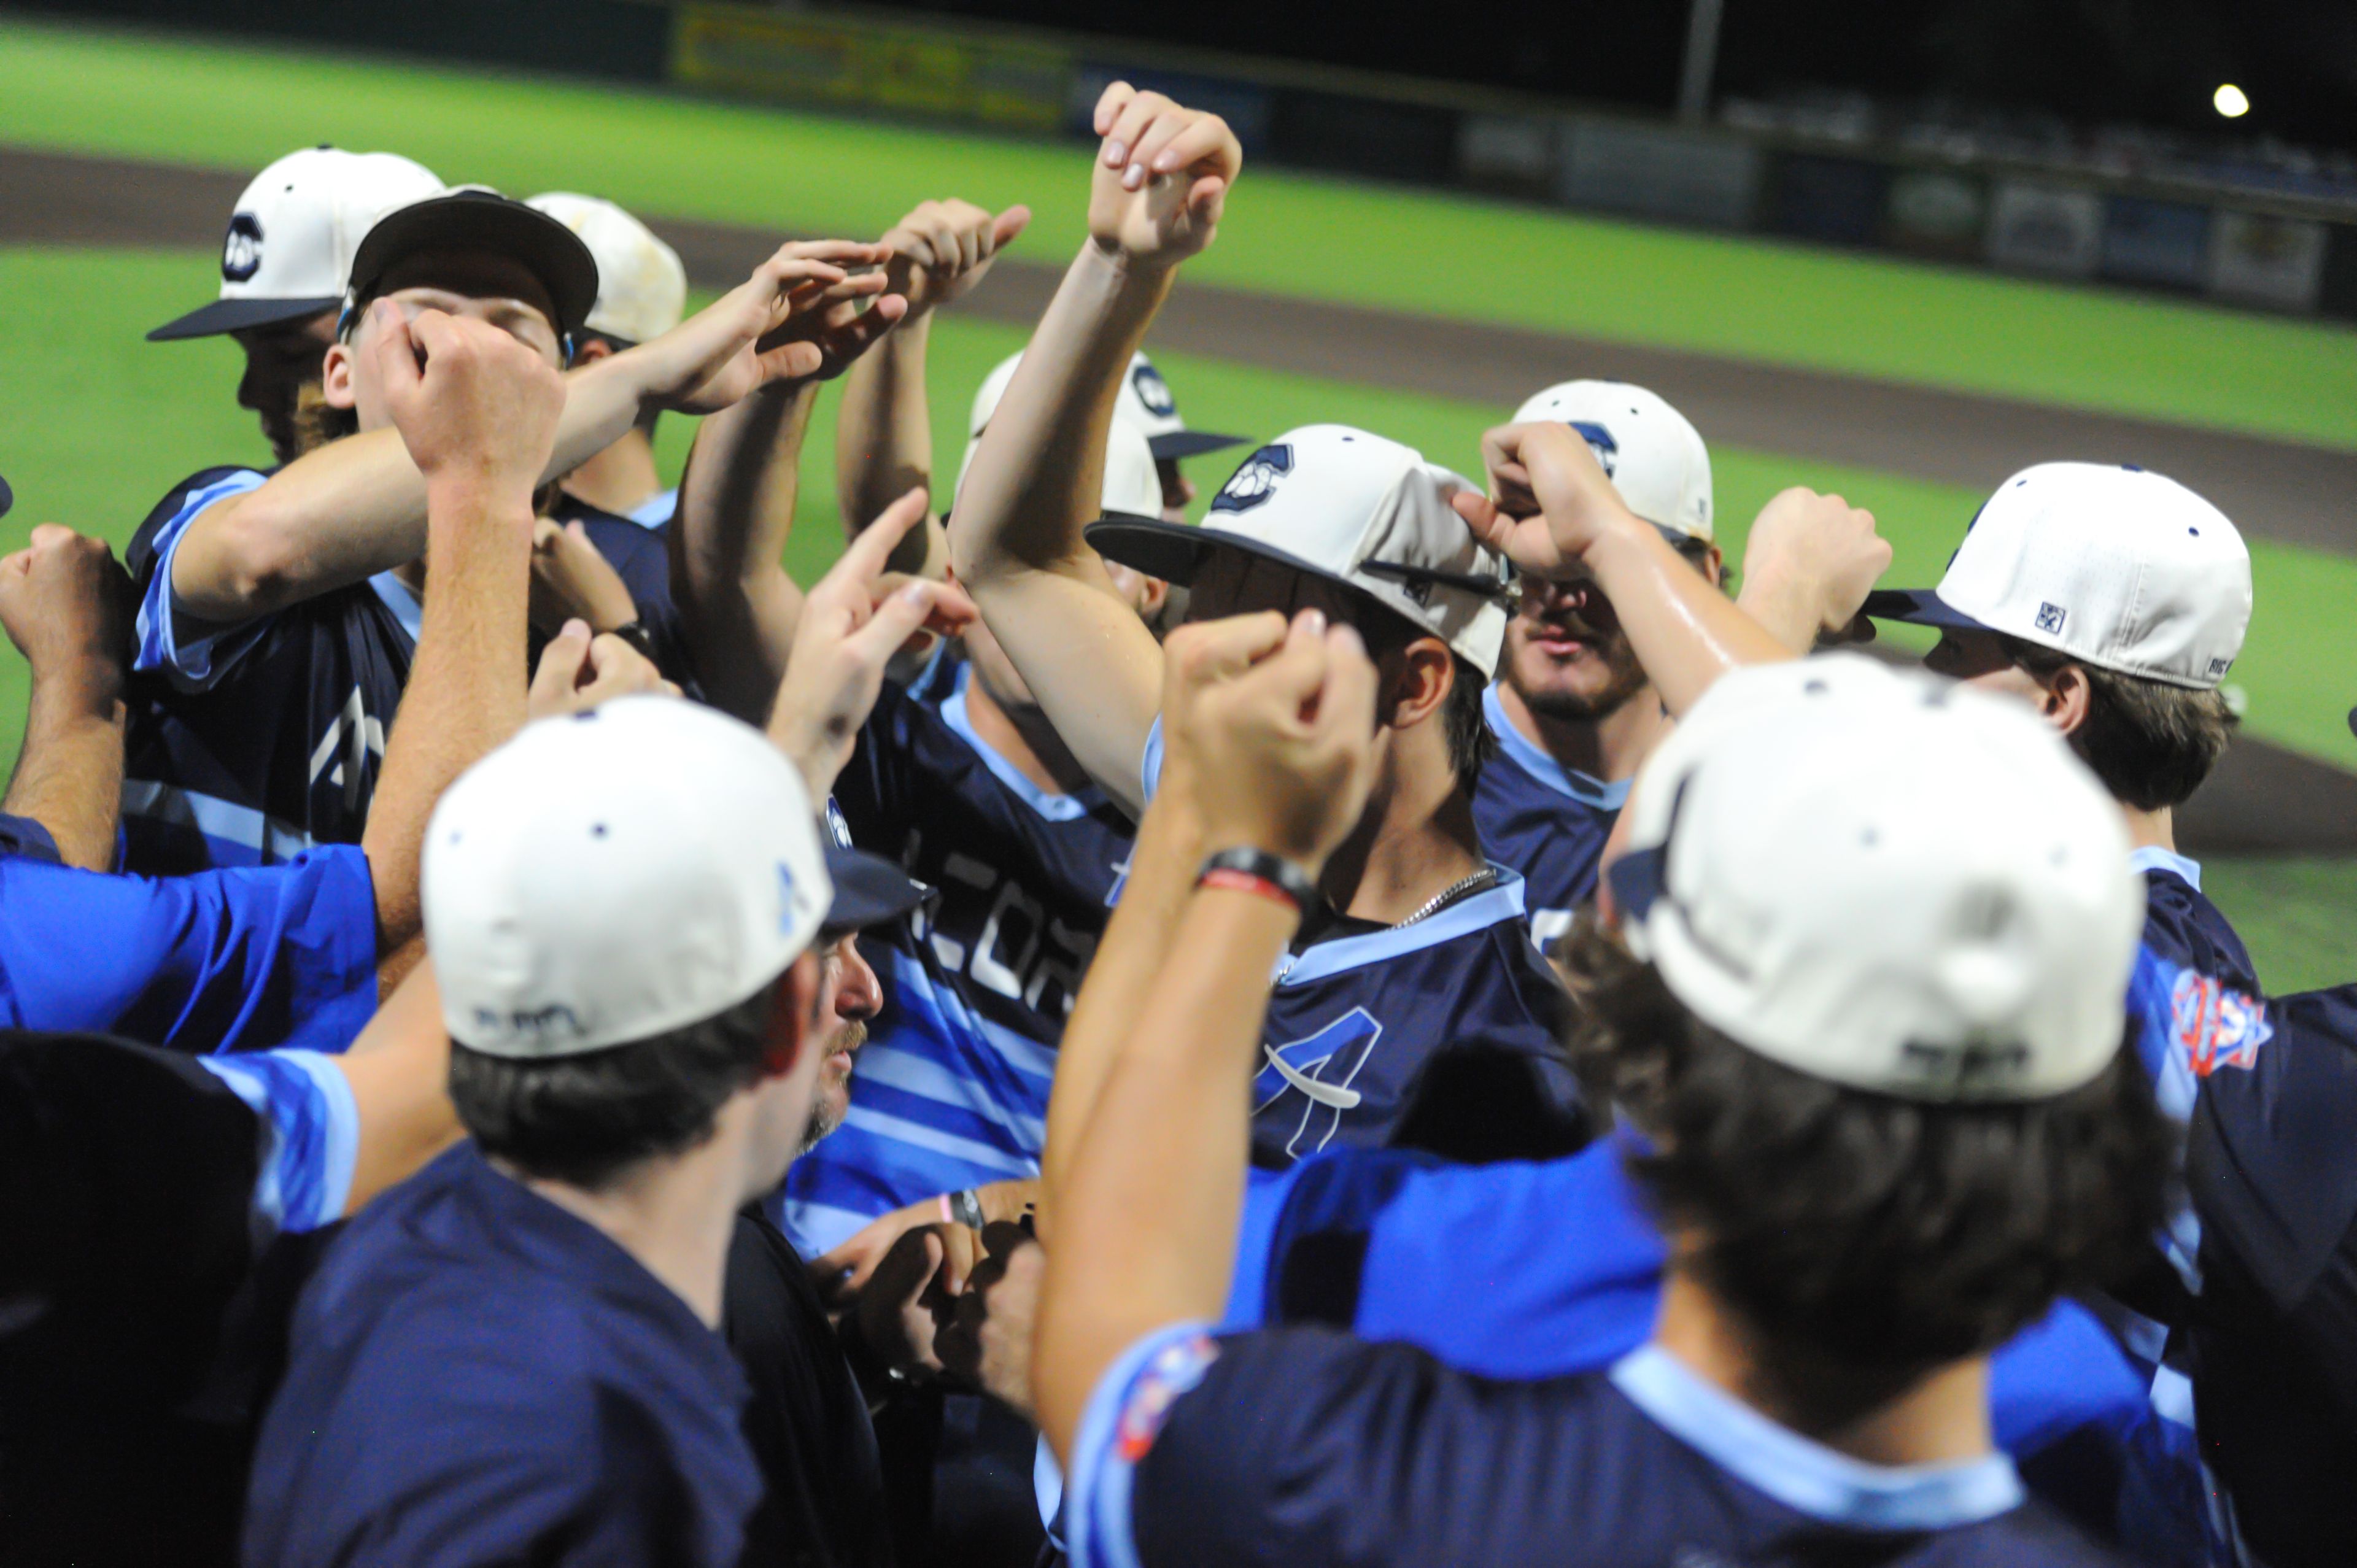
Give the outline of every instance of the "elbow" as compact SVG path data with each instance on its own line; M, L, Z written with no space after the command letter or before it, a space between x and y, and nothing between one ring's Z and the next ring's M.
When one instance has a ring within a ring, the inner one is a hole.
M174 589L191 609L208 619L234 620L276 610L300 597L304 558L292 528L265 506L249 505L212 520L206 546L199 561L189 562L185 543L175 572Z

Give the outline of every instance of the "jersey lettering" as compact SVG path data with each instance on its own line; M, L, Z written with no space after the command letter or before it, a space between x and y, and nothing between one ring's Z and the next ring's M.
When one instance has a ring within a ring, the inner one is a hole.
M1339 1128L1342 1112L1357 1108L1362 1096L1350 1087L1366 1063L1383 1029L1364 1007L1356 1007L1307 1037L1282 1045L1264 1043L1265 1065L1254 1082L1254 1116L1265 1113L1288 1093L1298 1093L1305 1099L1300 1123L1286 1145L1286 1155L1296 1156L1323 1148Z

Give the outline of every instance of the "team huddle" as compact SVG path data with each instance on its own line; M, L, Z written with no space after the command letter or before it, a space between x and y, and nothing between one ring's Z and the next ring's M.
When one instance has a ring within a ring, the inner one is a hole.
M1097 105L1085 240L1027 343L978 389L956 471L935 468L926 358L932 313L981 285L1029 213L927 199L880 238L790 242L697 313L672 248L612 203L565 192L518 201L385 153L300 150L258 174L229 220L218 298L150 337L234 336L273 467L210 467L172 487L125 551L48 522L0 564L0 620L31 671L27 728L0 832L0 1556L37 1563L1318 1564L2293 1564L2357 1563L2357 988L2270 997L2173 831L2234 728L2222 691L2253 615L2249 555L2225 515L2161 474L2109 461L2040 463L1988 497L1934 588L1894 589L1872 516L1829 494L1787 489L1723 553L1704 436L1655 392L1598 379L1544 388L1483 435L1479 478L1341 424L1234 437L1193 429L1143 347L1179 271L1213 242L1243 159L1221 119L1116 83ZM832 382L843 553L813 582L787 574L806 433ZM681 484L662 487L652 436L665 413L701 416ZM1936 628L1924 669L1863 651L1878 619Z

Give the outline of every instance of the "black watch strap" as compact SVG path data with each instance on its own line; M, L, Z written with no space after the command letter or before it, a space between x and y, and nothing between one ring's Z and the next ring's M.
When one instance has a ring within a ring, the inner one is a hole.
M1270 885L1284 894L1305 917L1321 907L1321 899L1314 879L1299 865L1270 853L1252 846L1240 846L1219 851L1207 857L1199 870L1198 884L1221 873L1233 874Z
M642 621L635 619L611 630L608 634L622 639L651 662L660 664L651 635Z

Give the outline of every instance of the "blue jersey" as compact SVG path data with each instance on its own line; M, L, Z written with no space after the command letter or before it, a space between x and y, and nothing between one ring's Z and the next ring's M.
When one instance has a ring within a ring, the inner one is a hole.
M1417 1349L1305 1328L1214 1339L1185 1324L1146 1337L1113 1364L1092 1397L1075 1439L1067 1514L1077 1568L1192 1563L1254 1564L1581 1564L1586 1568L1849 1563L1888 1568L2089 1568L2113 1560L2027 1496L2012 1464L2001 1455L1944 1465L1880 1467L1837 1454L1771 1422L1649 1345L1600 1371L1536 1381L1491 1381L1448 1367Z
M164 879L81 871L25 855L0 856L0 1026L50 1031L102 1031L185 1052L239 1051L283 1045L340 1052L360 1034L378 1005L376 912L371 877L364 854L351 846L333 845L307 852L284 865L233 868Z
M1264 1031L1262 1065L1253 1086L1253 1159L1260 1167L1277 1168L1327 1147L1406 1146L1468 1162L1556 1156L1584 1146L1590 1133L1575 1078L1560 1054L1569 1000L1530 940L1523 878L1493 862L1491 884L1422 919L1390 928L1334 918L1276 965ZM1144 793L1153 795L1164 756L1159 716L1150 729L1141 766Z
M547 515L561 522L580 521L590 542L614 568L631 596L639 625L645 629L657 666L666 677L693 692L695 682L680 618L671 591L668 550L663 534L637 518L608 513L561 490ZM668 521L670 503L655 523Z
M170 590L172 558L192 521L212 504L261 488L269 475L247 467L213 467L190 477L160 501L136 532L125 557L140 594L126 743L125 865L151 875L277 863L316 844L359 843L419 634L423 608L415 594L393 571L233 626L190 624ZM666 674L684 683L686 671L662 542L636 525L565 498L560 519L577 519L628 585Z
M367 1561L412 1564L654 1563L715 1568L739 1563L764 1484L742 1427L749 1389L726 1344L673 1292L601 1231L493 1168L465 1143L365 1208L330 1249L304 1291L292 1324L287 1368L254 1451L244 1533L245 1561L284 1568Z
M1532 935L1541 949L1547 949L1569 929L1577 909L1593 899L1601 854L1630 792L1630 780L1607 783L1566 768L1512 725L1493 682L1482 696L1485 719L1497 743L1497 753L1481 770L1474 795L1474 814L1484 849L1492 859L1519 872L1524 879Z
M902 929L869 935L865 947L885 982L885 1005L857 1058L846 1122L793 1165L784 1192L781 1226L805 1253L825 1252L875 1218L914 1201L995 1181L1037 1176L1056 1048L1131 851L1131 823L1099 790L1053 794L1029 781L974 732L966 707L970 666L939 659L912 687L888 682L836 786L836 800L855 843L897 858L913 877L939 890L939 903Z

